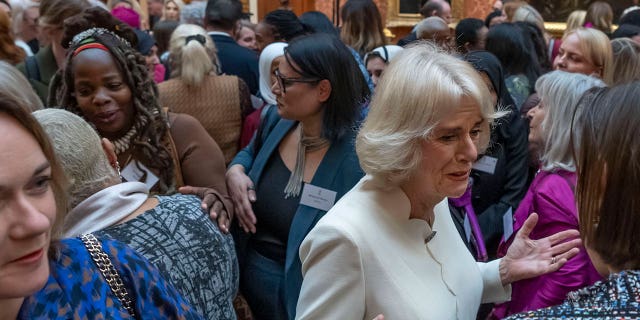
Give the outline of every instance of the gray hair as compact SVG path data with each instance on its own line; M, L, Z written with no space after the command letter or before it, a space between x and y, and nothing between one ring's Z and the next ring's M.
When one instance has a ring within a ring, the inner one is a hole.
M29 106L29 112L35 111L43 108L43 104L24 75L12 65L4 61L0 61L0 72L3 76L0 79L0 86L5 94L10 96L14 99L23 102L23 105Z
M558 70L542 75L537 81L535 86L546 113L541 125L544 146L541 152L542 170L551 171L555 169L562 169L575 172L575 160L570 146L571 140L571 134L570 130L571 122L580 99L585 92L594 87L605 87L605 83L597 78L577 73L570 73Z
M109 186L119 183L120 179L116 171L112 168L102 147L100 138L95 130L84 120L75 114L61 109L52 108L37 111L33 114L48 135L65 174L69 181L69 204L72 209L88 197Z
M433 16L423 19L416 27L416 35L418 39L431 40L433 34L439 31L446 30L450 30L445 20L437 16Z
M205 11L207 3L206 1L195 1L183 7L180 13L180 24L194 24L204 28Z
M484 120L478 147L480 151L488 146L492 120L505 114L502 112L495 112L491 97L487 87L477 71L468 63L445 53L434 45L427 42L421 42L400 52L385 70L385 74L378 86L370 107L370 111L356 139L356 150L363 170L388 185L399 185L409 180L411 176L419 170L423 160L422 148L423 142L430 138L432 131L445 116L462 104L462 99L469 98L478 104Z

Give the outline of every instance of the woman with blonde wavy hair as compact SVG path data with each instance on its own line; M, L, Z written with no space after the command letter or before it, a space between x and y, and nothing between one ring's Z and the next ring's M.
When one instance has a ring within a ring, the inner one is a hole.
M226 163L230 162L238 150L243 118L252 111L249 89L245 83L239 77L228 75L219 75L219 64L214 43L203 28L196 25L186 24L180 26L173 32L170 42L170 49L171 79L158 85L159 91L160 105L175 112L185 113L193 116L199 120L212 138L217 142L224 154Z

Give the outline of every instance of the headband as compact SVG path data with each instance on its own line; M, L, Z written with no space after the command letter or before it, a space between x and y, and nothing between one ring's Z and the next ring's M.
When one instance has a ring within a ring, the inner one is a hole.
M104 28L94 27L79 33L73 37L73 38L69 43L69 47L77 45L90 38L93 38L100 35L107 34L115 38L127 46L131 48L131 44L125 39L119 36L113 32Z
M100 49L104 51L109 52L108 48L102 44L97 42L88 42L86 43L81 45L73 51L72 57L74 57L80 53L81 52L88 49ZM89 40L95 41L95 39L91 38L86 39Z
M186 37L185 41L185 45L189 43L190 41L194 40L198 42L204 46L206 43L206 39L203 35L199 34L195 34L197 35L191 35Z

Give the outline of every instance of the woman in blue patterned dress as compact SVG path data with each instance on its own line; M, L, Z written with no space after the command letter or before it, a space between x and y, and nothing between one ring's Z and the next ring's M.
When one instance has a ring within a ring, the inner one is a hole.
M27 106L0 91L0 319L92 319L98 317L113 319L149 318L158 319L198 319L202 318L185 301L172 286L163 280L156 269L146 260L127 247L114 241L97 241L94 246L100 246L122 280L128 299L116 295L101 273L82 241L78 239L56 240L58 222L62 220L66 208L64 175L43 130L29 114Z

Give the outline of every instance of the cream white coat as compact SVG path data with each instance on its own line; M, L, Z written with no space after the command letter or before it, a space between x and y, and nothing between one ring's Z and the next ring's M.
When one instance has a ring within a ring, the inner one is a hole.
M510 286L502 287L498 271L499 260L488 263L477 263L464 245L453 223L446 198L435 207L434 238L425 245L425 240L432 230L425 220L409 219L410 203L405 193L399 188L381 188L371 176L366 176L327 213L307 236L300 247L300 255L304 279L297 306L296 319L372 319L382 312L386 320L423 319L475 319L480 302L498 302L508 300L510 296Z

